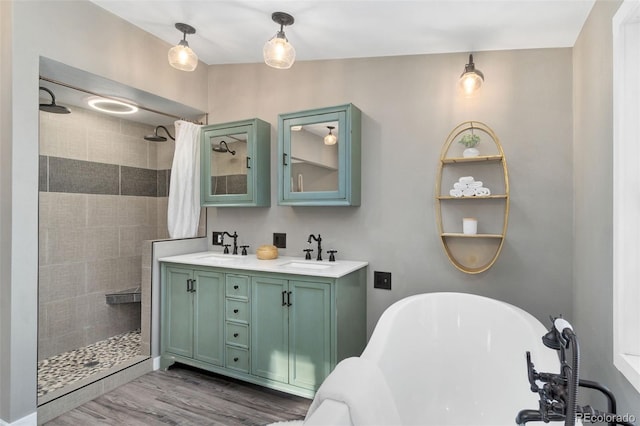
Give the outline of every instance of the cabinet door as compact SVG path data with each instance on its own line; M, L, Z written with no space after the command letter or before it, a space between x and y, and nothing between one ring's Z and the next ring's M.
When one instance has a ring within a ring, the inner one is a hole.
M251 350L251 374L285 383L288 382L289 361L288 346L288 327L287 284L286 280L257 277L253 277L252 281Z
M163 346L165 351L178 355L189 357L193 357L193 316L192 293L188 292L189 280L193 278L192 270L174 267L167 267L163 291L164 300L163 301L164 310L163 315Z
M201 205L206 206L269 206L270 199L270 124L258 119L252 119L235 122L205 126L202 130L201 143Z
M279 114L278 149L279 156L278 179L279 205L351 206L360 205L361 170L360 111L352 104L283 114Z
M220 366L224 365L224 276L220 273L195 270L194 275L194 316L195 320L194 329L194 358L212 364Z
M291 304L289 311L289 383L300 387L314 390L317 389L330 372L331 368L330 356L331 342L331 286L327 283L319 283L296 281L289 281L289 290L291 294Z

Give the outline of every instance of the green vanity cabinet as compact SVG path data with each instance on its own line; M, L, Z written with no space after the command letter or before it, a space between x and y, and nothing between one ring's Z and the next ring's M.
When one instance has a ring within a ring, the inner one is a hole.
M279 115L278 128L278 205L307 206L359 206L361 195L361 111L352 104L288 113Z
M270 205L270 124L259 119L255 118L247 120L203 126L201 133L201 205L208 207L246 206L250 207Z
M165 369L178 362L282 391L310 398L339 361L348 357L360 355L366 344L366 264L339 277L331 277L235 268L226 266L210 266L182 264L161 260L161 328L161 368ZM195 280L195 292L191 291L190 280ZM283 262L276 260L260 262Z
M170 357L178 356L213 365L223 365L225 347L224 342L223 316L224 296L224 275L210 270L197 270L174 266L168 266L163 269L162 304L162 338L161 342L162 352ZM173 358L167 362L174 362Z
M258 277L252 279L252 317L253 321L252 338L254 353L252 360L252 374L305 389L316 390L331 370L331 282L315 282Z

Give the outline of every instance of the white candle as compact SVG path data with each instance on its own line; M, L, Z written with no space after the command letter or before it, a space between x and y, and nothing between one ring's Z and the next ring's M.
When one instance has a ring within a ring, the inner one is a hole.
M463 234L472 235L477 234L477 224L478 222L476 218L472 218L468 217L467 218L463 218Z

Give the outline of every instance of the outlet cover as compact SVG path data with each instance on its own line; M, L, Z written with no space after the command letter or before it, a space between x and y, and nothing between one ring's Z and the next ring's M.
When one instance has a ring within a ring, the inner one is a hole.
M374 271L374 288L384 289L391 290L391 272L386 272Z
M277 247L278 248L286 248L286 233L273 233L273 245Z
M219 232L213 231L212 242L213 245L222 245L223 241L223 232Z

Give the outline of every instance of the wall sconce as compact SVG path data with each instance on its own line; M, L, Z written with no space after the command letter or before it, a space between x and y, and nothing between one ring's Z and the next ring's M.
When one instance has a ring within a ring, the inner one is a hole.
M329 128L329 133L324 138L324 144L327 145L335 145L337 141L337 137L333 134L332 135L332 130L336 127L332 126L327 126L328 130Z
M170 49L168 53L168 59L171 66L182 71L191 71L195 70L198 64L198 57L189 46L186 40L186 34L195 34L196 30L190 25L182 23L176 23L174 27L183 33L183 39L175 46Z
M471 96L480 89L484 80L484 76L482 72L476 69L473 60L473 56L471 53L469 56L469 63L465 64L465 69L460 78L459 84L466 98Z
M295 60L295 49L288 41L283 30L283 27L294 23L294 17L284 12L274 12L272 15L272 20L280 25L280 29L274 37L273 37L265 43L263 50L264 61L268 66L279 69L289 69L293 64Z

